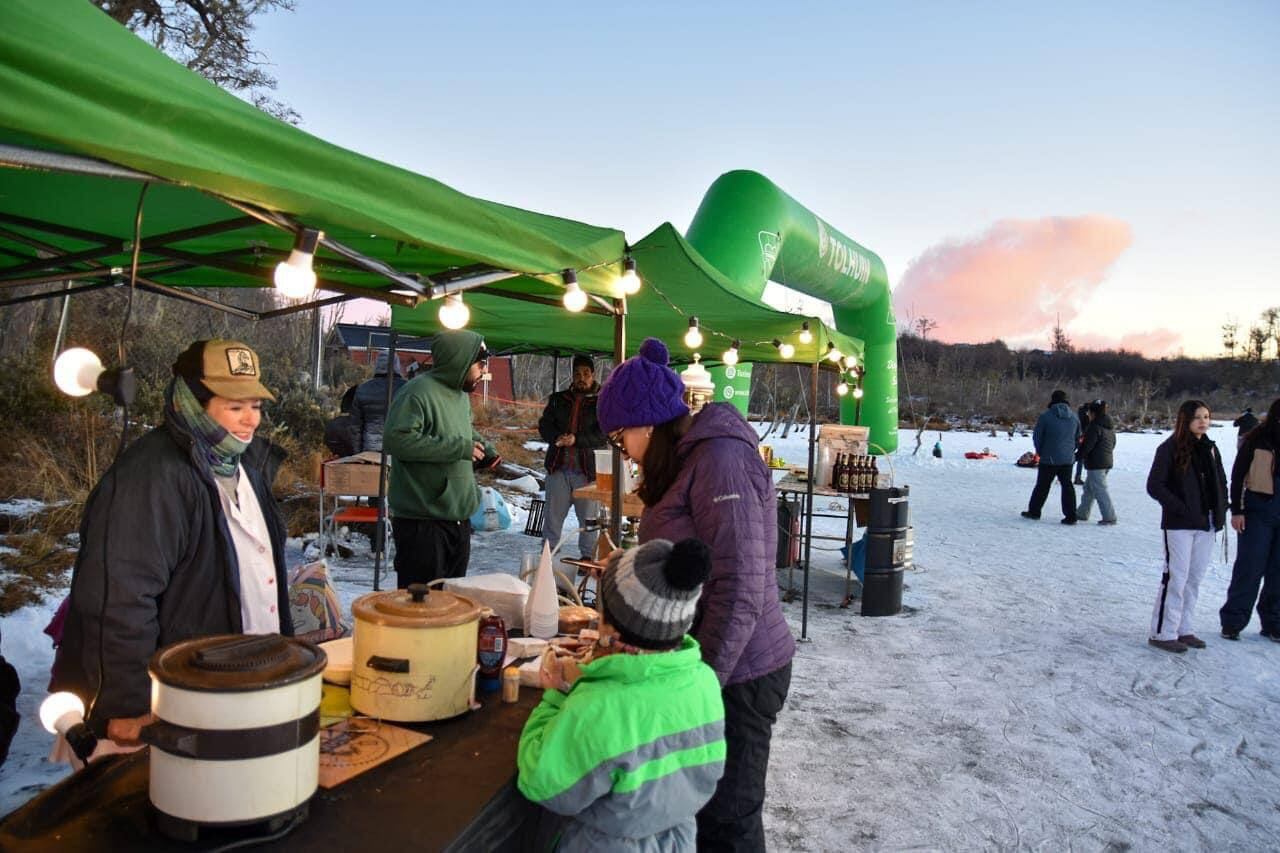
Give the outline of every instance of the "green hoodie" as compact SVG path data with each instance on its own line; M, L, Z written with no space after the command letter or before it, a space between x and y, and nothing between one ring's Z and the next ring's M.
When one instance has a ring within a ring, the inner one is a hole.
M472 456L473 442L483 441L473 428L470 396L461 386L483 343L481 336L469 330L439 332L432 341L433 368L417 376L398 391L386 418L384 430L384 448L392 460L388 493L389 509L394 518L460 520L469 518L479 506L480 496L475 477ZM486 455L492 455L492 448L485 444Z

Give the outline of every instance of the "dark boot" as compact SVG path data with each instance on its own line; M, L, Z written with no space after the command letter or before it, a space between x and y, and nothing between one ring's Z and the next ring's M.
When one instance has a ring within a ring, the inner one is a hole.
M1178 640L1161 640L1152 638L1148 640L1149 645L1168 652L1175 653L1185 653L1189 647Z
M1201 649L1206 648L1207 644L1202 640L1193 634L1179 635L1178 641L1190 648Z

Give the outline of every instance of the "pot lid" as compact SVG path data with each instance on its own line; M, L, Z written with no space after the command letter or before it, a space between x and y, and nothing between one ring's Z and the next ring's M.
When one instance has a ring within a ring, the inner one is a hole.
M149 672L156 681L176 688L210 692L234 692L270 689L305 680L321 672L326 664L326 654L310 642L273 634L263 635L230 634L204 637L175 643L156 652L150 661Z
M395 627L430 628L450 627L478 620L482 609L471 599L443 589L430 588L425 584L411 584L408 589L369 593L356 600L351 609L356 620Z

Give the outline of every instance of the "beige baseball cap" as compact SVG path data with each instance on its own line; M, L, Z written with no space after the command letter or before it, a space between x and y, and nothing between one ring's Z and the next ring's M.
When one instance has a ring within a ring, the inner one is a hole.
M240 341L214 339L195 342L180 356L174 366L174 373L190 379L197 380L215 395L235 400L252 399L263 399L275 401L275 396L262 384L259 360L254 350Z

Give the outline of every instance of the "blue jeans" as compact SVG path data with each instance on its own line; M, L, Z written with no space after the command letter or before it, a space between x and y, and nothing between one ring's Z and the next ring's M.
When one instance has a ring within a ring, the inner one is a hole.
M597 502L592 500L573 499L572 493L575 489L586 485L591 482L584 472L558 470L548 474L545 483L546 500L544 513L543 536L553 552L560 542L564 522L570 506L574 508L580 528L598 514ZM589 559L593 556L598 533L593 531L579 531L578 540L579 556ZM566 553L561 556L574 556Z
M1076 515L1079 521L1087 521L1094 502L1096 499L1103 521L1114 522L1116 517L1113 505L1107 487L1107 476L1110 469L1093 469L1086 472L1086 478Z
M1220 610L1221 629L1228 632L1239 632L1247 626L1255 599L1262 630L1268 633L1280 633L1280 496L1267 497L1246 491L1244 498L1245 529L1238 537L1237 552L1226 602ZM1258 596L1260 582L1263 588Z

